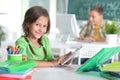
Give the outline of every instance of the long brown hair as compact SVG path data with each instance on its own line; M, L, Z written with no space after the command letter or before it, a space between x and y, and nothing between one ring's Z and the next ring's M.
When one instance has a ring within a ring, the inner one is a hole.
M30 8L30 10L29 8L25 14L23 24L22 23L23 30L26 36L29 34L29 25L35 22L39 17L44 16L48 18L48 24L47 28L46 33L49 33L50 29L50 18L48 13L47 10L39 6L34 6Z
M29 28L30 26L29 25L35 22L39 17L44 16L48 18L48 24L46 32L47 35L50 31L50 18L48 13L46 9L45 9L40 6L34 6L30 8L26 11L24 18L24 20L22 26L23 27L23 31L26 37L28 36L29 34ZM46 58L47 55L47 52L42 43L42 36L38 41L38 42L42 47L43 45L43 50ZM28 42L29 46L29 47L31 51L34 55L37 55L34 51L29 43L29 39L28 41L27 38L24 39Z

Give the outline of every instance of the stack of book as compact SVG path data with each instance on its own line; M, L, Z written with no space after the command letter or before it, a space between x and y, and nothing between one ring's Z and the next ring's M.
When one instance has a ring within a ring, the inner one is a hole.
M110 80L120 80L120 62L113 62L113 63L105 65L105 66L101 68L101 73L100 74L101 76L106 78Z
M38 64L34 61L14 61L9 60L1 62L0 63L0 80L31 80L31 76L34 71L33 68L34 67Z

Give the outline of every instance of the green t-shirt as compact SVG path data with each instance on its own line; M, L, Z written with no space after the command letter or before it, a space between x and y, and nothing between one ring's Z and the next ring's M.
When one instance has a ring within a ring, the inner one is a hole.
M31 60L43 60L45 56L43 49L43 47L44 45L44 49L45 48L47 52L47 56L45 60L49 61L47 60L53 60L54 58L54 57L51 50L50 46L50 42L48 38L46 37L48 36L42 36L42 41L43 46L40 47L39 48L33 45L31 41L29 39L29 42L32 48L37 55L34 55L31 51L29 47L28 41L27 43L24 36L21 36L18 40L17 38L16 45L20 46L19 47L24 49L23 54L26 55L27 55L27 57Z

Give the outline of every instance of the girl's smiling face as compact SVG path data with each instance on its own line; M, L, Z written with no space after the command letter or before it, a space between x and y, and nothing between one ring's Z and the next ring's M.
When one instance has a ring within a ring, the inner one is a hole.
M43 35L46 33L48 24L48 17L42 16L40 16L36 21L31 24L30 23L29 34L28 36L34 38L34 39L38 39Z

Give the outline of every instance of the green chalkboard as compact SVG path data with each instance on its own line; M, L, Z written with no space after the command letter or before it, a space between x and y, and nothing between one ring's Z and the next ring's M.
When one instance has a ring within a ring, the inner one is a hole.
M103 7L104 11L104 19L107 19L120 21L120 0L68 0L68 12L67 10L68 14L75 14L78 21L79 20L87 20L88 19L88 15L89 11L92 6L98 5L102 7Z

